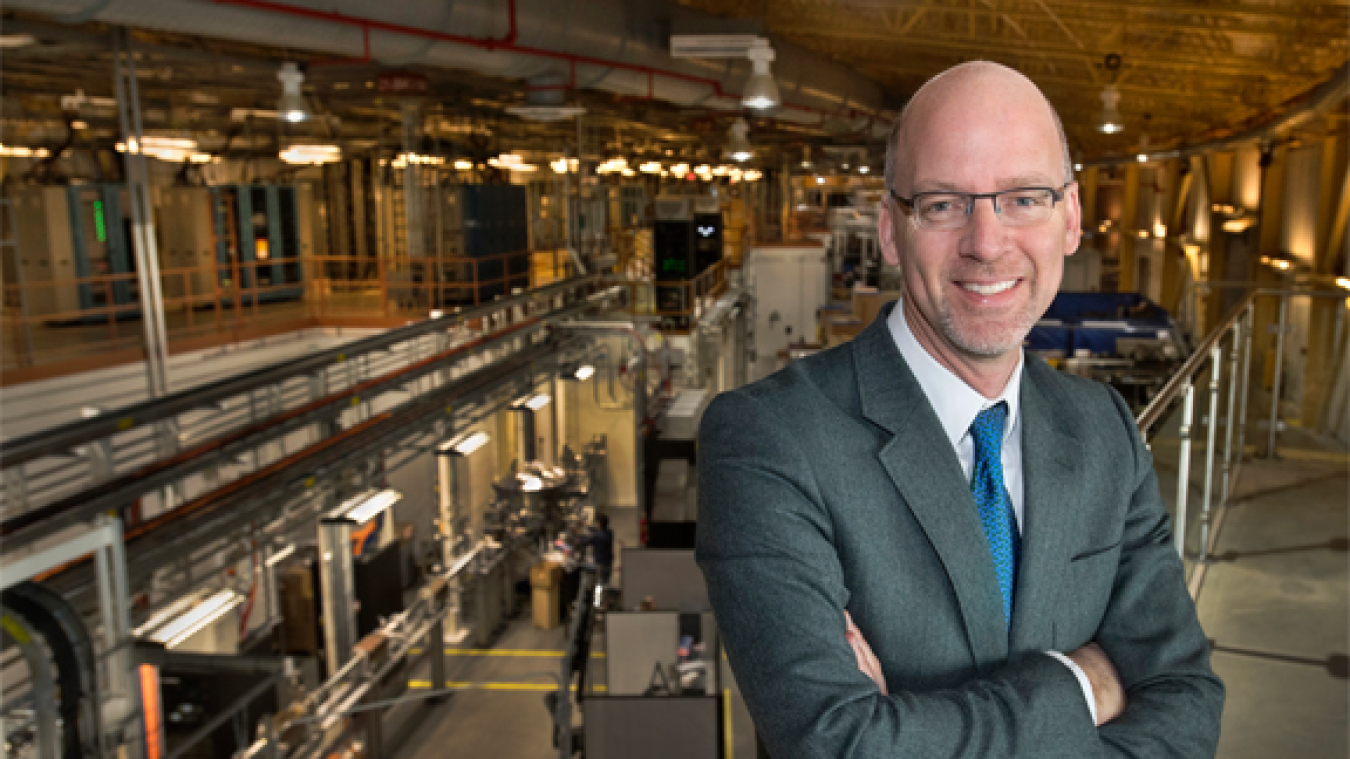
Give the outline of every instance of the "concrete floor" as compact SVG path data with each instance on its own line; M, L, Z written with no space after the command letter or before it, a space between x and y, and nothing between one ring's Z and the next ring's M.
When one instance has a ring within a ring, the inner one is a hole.
M1277 460L1246 458L1232 503L1220 524L1214 554L1197 581L1200 619L1214 645L1213 665L1229 689L1218 757L1228 759L1348 757L1347 716L1350 712L1348 616L1347 547L1350 542L1350 454L1336 442L1295 430L1282 434ZM390 755L403 759L426 759L450 755L526 759L557 758L542 692L529 685L548 681L530 673L556 669L560 659L543 656L468 656L453 660L450 679L520 684L529 690L489 690L460 694L438 706L419 706L400 719L401 729L385 730L391 736ZM563 632L534 630L523 617L513 623L494 648L504 650L562 651ZM737 714L734 756L751 757L744 714ZM616 519L620 543L636 545L633 519ZM595 664L596 682L603 683L603 664Z
M1219 754L1223 759L1252 759L1281 756L1315 759L1348 756L1347 716L1350 712L1350 683L1347 679L1348 630L1347 509L1350 505L1350 456L1325 441L1294 433L1275 461L1248 460L1197 598L1200 619L1214 647L1213 665L1228 687Z

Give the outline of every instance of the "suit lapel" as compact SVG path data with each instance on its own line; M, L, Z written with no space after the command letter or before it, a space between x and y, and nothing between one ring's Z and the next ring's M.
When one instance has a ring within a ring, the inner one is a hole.
M942 562L964 620L967 636L975 663L982 668L996 666L1007 658L1009 643L996 573L982 527L960 465L928 400L895 346L886 324L889 307L852 342L863 416L894 435L877 456Z
M1021 396L1024 505L1023 541L1015 594L1011 643L1013 651L1048 650L1053 646L1053 626L1060 590L1072 547L1069 541L1076 520L1072 489L1077 463L1071 452L1079 449L1079 443L1048 393L1045 373L1054 371L1036 359L1027 358L1022 383Z

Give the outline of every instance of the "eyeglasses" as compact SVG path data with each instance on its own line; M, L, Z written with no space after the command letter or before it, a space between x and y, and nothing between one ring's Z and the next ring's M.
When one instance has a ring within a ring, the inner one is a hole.
M1012 226L1026 226L1044 221L1050 217L1056 204L1064 199L1064 191L1074 182L1068 182L1058 188L1044 187L1025 187L990 193L925 192L906 199L890 189L891 195L920 227L947 230L964 227L972 214L976 201L983 198L989 198L1003 223Z

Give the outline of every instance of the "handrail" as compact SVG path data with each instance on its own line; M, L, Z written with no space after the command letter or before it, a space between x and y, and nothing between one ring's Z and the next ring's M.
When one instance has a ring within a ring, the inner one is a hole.
M1152 426L1158 422L1170 405L1180 394L1209 359L1213 348L1232 328L1258 294L1256 290L1247 294L1230 312L1225 318L1193 352L1184 364L1168 381L1137 418L1137 425L1141 434L1145 436Z
M280 382L292 377L343 363L358 355L383 350L392 345L405 341L565 290L598 283L601 278L592 276L555 283L507 298L401 327L348 344L318 352L304 358L279 362L267 368L135 404L88 419L79 420L57 427L4 442L0 455L0 468L9 468L44 456L68 451L73 447L213 404L221 400Z

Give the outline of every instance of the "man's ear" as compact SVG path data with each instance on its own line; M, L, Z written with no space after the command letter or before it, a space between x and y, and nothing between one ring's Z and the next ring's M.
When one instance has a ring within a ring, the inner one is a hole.
M1079 194L1079 185L1075 181L1066 189L1064 198L1065 220L1065 256L1072 256L1080 246L1082 237L1082 211Z
M892 202L884 200L879 204L878 223L878 238L883 258L888 264L894 267L900 267L900 256L895 232L896 228L895 208Z

